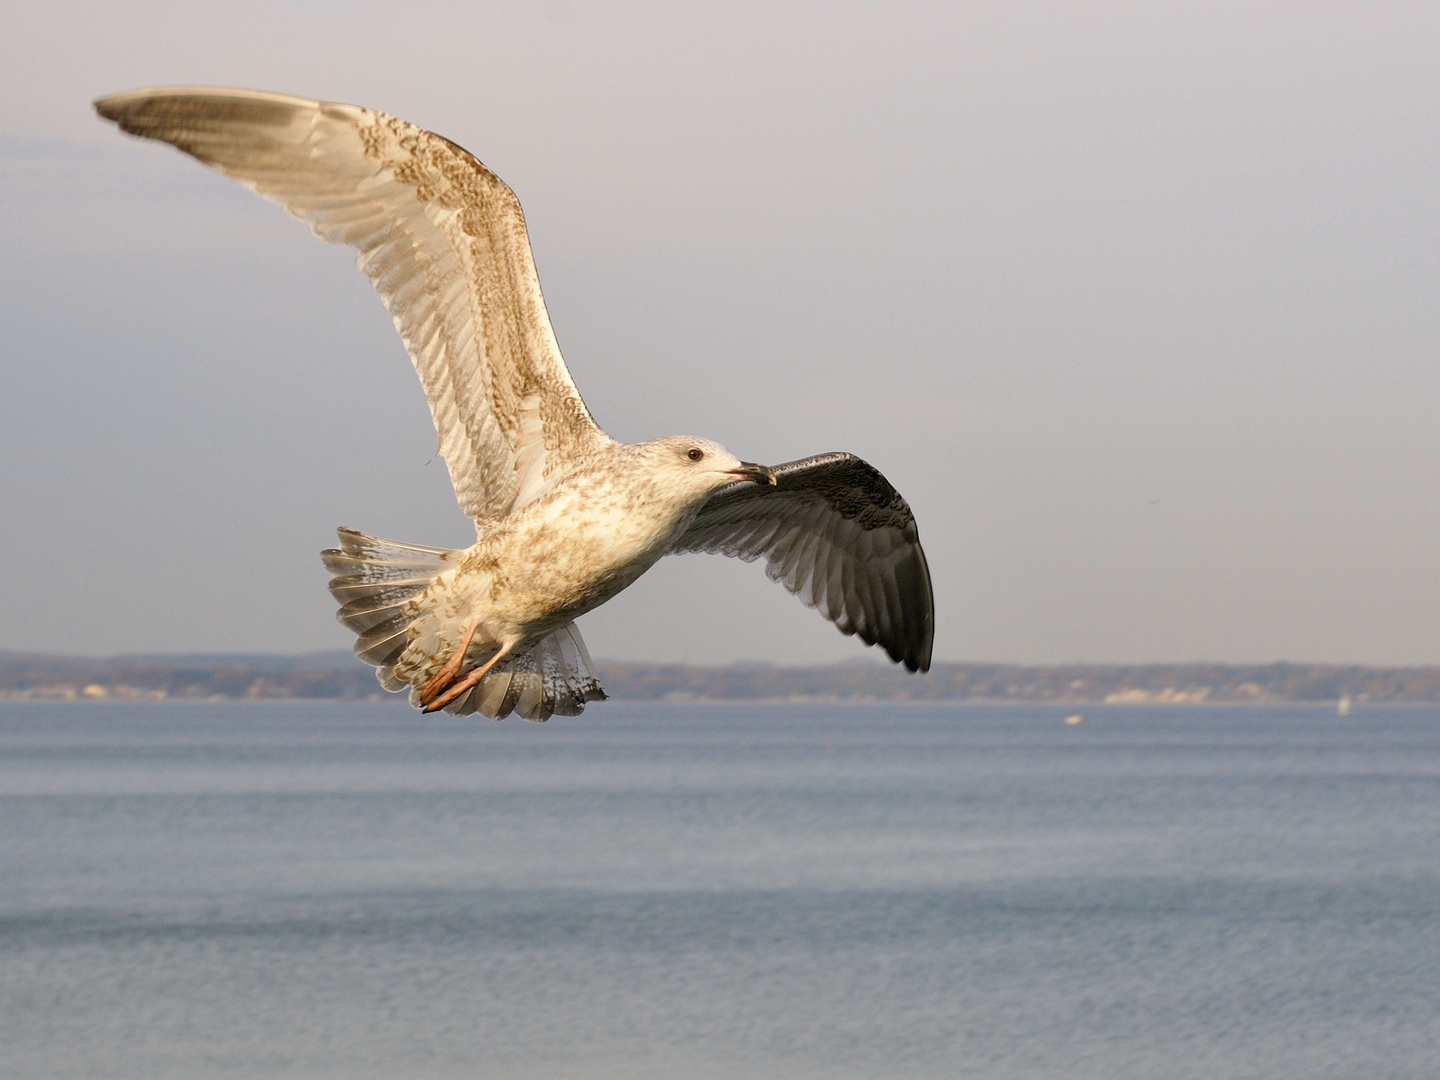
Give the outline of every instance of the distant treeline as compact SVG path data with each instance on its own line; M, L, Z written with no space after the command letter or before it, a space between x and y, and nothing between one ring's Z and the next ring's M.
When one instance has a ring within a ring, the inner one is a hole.
M1440 666L1400 668L1286 663L1262 665L1186 664L1034 666L956 663L937 664L927 675L911 675L898 668L868 662L797 668L747 663L721 667L600 661L596 668L612 698L634 700L735 700L990 701L1084 703L1304 702L1309 701L1440 702ZM104 659L0 652L0 700L305 699L358 699L385 697L369 668L344 651L288 656L252 655L135 656Z

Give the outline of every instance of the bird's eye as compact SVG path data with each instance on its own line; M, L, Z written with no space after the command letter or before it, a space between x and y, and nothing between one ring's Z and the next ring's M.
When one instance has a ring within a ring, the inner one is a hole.
M690 448L686 456L692 461L700 461L704 455L702 450L698 448Z

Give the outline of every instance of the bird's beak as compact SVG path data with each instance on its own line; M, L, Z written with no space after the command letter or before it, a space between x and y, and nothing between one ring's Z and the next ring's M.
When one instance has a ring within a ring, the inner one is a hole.
M731 475L771 487L777 486L777 480L772 470L767 466L743 461L738 469L730 470Z

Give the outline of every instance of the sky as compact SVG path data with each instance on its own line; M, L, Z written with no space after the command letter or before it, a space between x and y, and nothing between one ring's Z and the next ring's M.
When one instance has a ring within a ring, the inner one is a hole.
M935 582L937 660L1032 662L1296 661L1440 663L1440 8L1431 3L1130 2L631 4L533 3L63 3L7 6L0 48L0 542L0 649L89 653L345 649L318 555L339 524L426 545L467 546L474 532L455 506L420 391L391 323L345 249L322 244L278 209L168 148L124 137L90 111L93 97L145 85L227 84L360 104L396 114L459 142L507 180L522 200L548 309L575 379L600 425L627 442L678 432L717 438L742 458L774 463L841 448L876 464L913 505ZM748 565L707 555L669 559L580 625L596 658L809 663L873 657Z

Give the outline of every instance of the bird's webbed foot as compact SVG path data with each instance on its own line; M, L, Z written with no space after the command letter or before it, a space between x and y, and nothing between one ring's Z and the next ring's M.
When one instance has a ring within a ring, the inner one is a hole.
M440 710L478 684L500 660L509 654L511 646L506 643L495 654L480 667L453 682L431 701L424 703L423 712L428 713Z
M471 619L459 645L444 664L419 690L421 706L429 706L433 700L456 680L464 663L465 658L478 626L478 620Z

